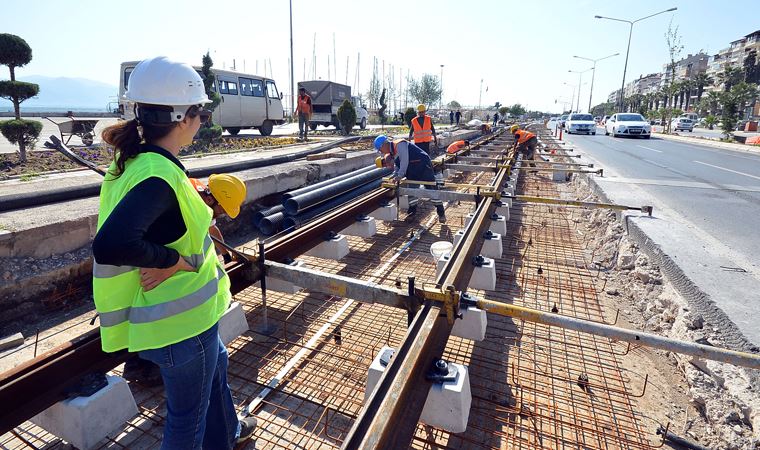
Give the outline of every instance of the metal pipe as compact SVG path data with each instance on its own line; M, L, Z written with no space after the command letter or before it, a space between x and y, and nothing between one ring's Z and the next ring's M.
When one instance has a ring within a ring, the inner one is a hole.
M336 197L346 192L387 175L391 174L391 170L386 168L378 168L335 183L330 184L325 186L288 199L284 201L285 212L289 215L295 215L309 208Z
M323 187L355 176L377 168L375 165L370 165L363 168L338 176L324 180L320 182L287 192L282 195L283 200L309 192Z

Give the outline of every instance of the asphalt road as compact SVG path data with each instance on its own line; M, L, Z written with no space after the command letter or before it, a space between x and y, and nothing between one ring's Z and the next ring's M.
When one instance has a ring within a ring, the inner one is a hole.
M635 218L637 222L658 245L678 263L681 268L729 317L752 343L760 346L760 329L756 313L760 307L760 165L760 154L730 151L701 145L661 139L619 138L606 137L601 127L595 136L575 135L565 138L583 155L581 159L592 160L605 169L605 177L596 179L614 201L635 206L650 204L654 205L654 218Z

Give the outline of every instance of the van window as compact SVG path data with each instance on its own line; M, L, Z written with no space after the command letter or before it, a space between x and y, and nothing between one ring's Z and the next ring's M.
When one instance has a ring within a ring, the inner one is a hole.
M278 99L279 99L279 94L276 87L274 82L268 80L267 83L267 90L269 98Z
M240 77L239 79L241 95L246 96L260 97L264 97L263 88L261 80Z
M253 79L251 80L252 86L253 97L264 97L263 81L257 79Z
M222 94L234 95L238 95L237 83L223 80L219 80L219 88L220 86L219 92Z
M128 82L131 74L134 69L133 67L129 67L124 70L124 89L127 90L128 88Z

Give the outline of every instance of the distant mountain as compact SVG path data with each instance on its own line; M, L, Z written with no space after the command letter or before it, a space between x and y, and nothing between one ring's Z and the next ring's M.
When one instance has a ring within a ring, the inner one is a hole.
M24 81L39 84L40 92L38 96L21 103L22 112L25 108L38 110L47 108L57 110L61 109L78 110L105 110L108 103L116 100L118 93L118 87L101 82L83 78L53 77L30 75L32 76L18 77L19 81ZM0 98L0 111L12 110L12 102Z

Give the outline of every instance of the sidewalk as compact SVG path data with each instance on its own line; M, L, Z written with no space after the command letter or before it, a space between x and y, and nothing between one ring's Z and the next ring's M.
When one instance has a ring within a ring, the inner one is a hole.
M730 150L760 154L760 146L754 146L736 143L722 142L714 139L695 136L682 135L678 134L674 135L670 135L659 132L653 132L652 137L695 144Z

